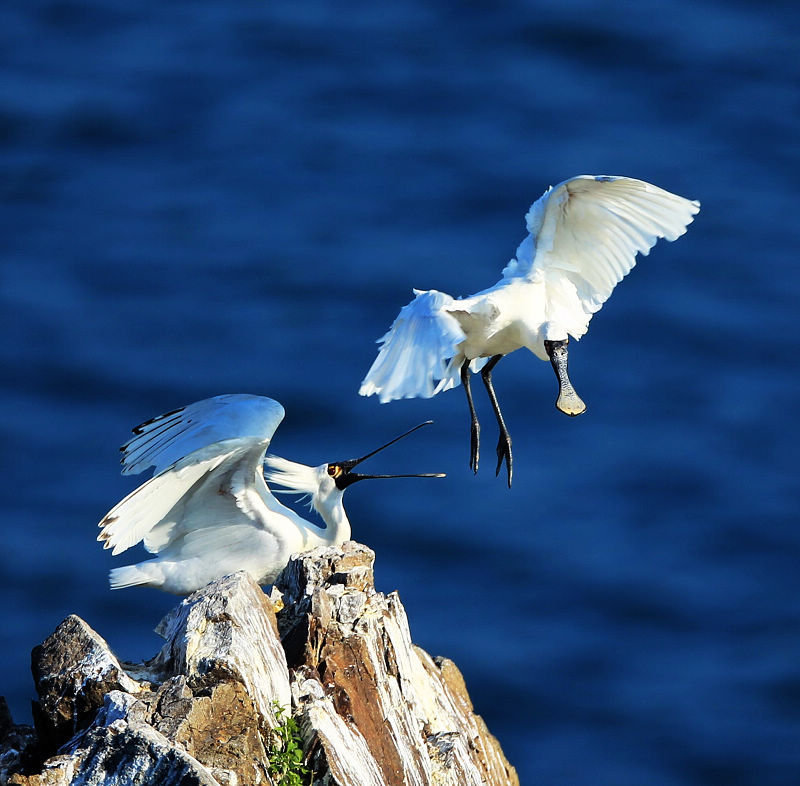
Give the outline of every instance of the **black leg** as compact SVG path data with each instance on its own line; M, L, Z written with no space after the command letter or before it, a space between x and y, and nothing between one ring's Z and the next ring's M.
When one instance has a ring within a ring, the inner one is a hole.
M508 480L508 487L511 488L512 480L512 470L513 462L511 446L511 438L504 421L492 383L491 376L492 370L503 356L498 354L494 356L489 360L481 371L481 375L489 396L497 420L499 431L499 438L496 451L498 460L496 472L498 476L504 460L506 461Z
M471 391L470 376L470 359L465 359L460 370L461 381L466 394L470 412L471 422L470 459L469 465L473 472L477 474L479 459L479 442L480 426L475 409Z
M569 378L568 371L568 352L567 347L568 339L558 341L545 340L544 345L559 383L559 394L557 399L556 406L560 411L570 416L576 416L582 414L586 409L586 405L576 393Z

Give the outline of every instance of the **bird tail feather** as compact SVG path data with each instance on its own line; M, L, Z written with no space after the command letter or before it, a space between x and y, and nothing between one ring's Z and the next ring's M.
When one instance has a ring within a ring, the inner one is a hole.
M419 397L429 398L441 391L454 386L458 381L458 367L450 362L458 353L457 346L466 338L456 318L445 309L454 302L451 296L434 290L426 291L414 290L416 298L403 308L387 333L378 341L381 345L378 355L362 382L359 393L365 396L377 394L382 404L395 399Z
M141 585L148 585L159 577L153 575L152 566L147 562L138 564L119 567L112 569L109 573L109 585L112 590Z

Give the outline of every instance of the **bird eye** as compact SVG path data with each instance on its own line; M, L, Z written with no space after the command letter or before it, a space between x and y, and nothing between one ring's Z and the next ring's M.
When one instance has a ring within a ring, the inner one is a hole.
M341 466L336 464L331 464L333 465L328 465L327 471L330 477L336 478L340 476L342 472Z

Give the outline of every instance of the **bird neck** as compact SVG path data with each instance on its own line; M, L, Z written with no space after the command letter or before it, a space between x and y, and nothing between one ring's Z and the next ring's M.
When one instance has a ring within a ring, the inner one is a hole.
M330 495L323 501L318 501L315 508L325 523L326 528L315 533L320 539L322 545L338 545L350 539L351 535L351 525L342 504L342 493L338 492Z

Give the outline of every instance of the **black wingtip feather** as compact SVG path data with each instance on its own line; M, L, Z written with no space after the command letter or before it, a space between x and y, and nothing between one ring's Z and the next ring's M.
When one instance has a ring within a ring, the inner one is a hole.
M154 423L181 412L185 409L185 407L181 407L174 410L160 414L143 422L132 429L132 433L137 435L142 433L146 428Z

